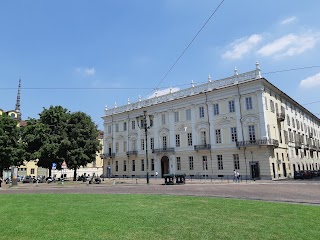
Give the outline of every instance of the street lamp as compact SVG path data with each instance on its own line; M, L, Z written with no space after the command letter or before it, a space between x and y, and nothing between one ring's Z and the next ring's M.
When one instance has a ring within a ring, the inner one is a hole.
M149 127L147 124L147 110L143 111L144 114L140 116L136 117L138 127L141 129L144 129L145 133L145 141L146 157L146 161L147 165L146 168L147 172L146 176L147 180L147 184L149 184L149 170L148 153L148 141L147 137L148 129L150 129L153 125L153 115L149 115Z

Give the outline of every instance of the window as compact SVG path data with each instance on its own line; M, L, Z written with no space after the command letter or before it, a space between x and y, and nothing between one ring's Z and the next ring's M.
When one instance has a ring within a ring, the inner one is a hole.
M216 139L216 143L221 143L221 129L216 129L215 131Z
M206 145L207 144L206 139L206 132L205 131L201 131L200 134L201 139L201 143L202 145Z
M271 112L275 112L274 104L273 100L270 100L270 104Z
M135 151L136 151L137 145L136 141L134 138L132 141L132 150Z
M132 121L132 130L136 129L135 128L135 121Z
M176 157L177 170L181 170L181 158L180 157Z
M135 160L132 160L132 171L135 171Z
M288 113L287 116L287 125L290 126L290 119Z
M150 138L150 145L151 149L154 149L154 138Z
M251 110L253 108L252 105L252 98L251 97L247 97L245 98L246 104L246 108L247 110Z
M116 124L116 132L119 132L119 124Z
M188 133L187 136L188 146L192 146L193 145L192 140L192 133Z
M218 170L223 170L223 162L222 155L217 155Z
M116 142L116 153L120 152L119 151L119 142Z
M118 166L119 168L118 163L118 161L115 161L116 165L116 167L115 171L118 171Z
M233 142L237 142L237 132L236 127L231 127L231 141Z
M174 120L175 122L179 122L179 112L174 112Z
M154 171L154 159L151 159L151 171Z
M162 138L162 145L165 150L167 147L167 138L168 137L164 136Z
M191 119L191 109L186 109L186 120L190 121Z
M141 171L144 171L145 167L144 166L144 159L142 159L141 162Z
M239 159L239 155L237 154L233 154L234 165L234 169L239 170L240 168Z
M203 164L202 163L203 167L203 170L208 170L207 157L208 156L202 156L202 160Z
M189 170L194 170L193 156L189 156Z
M255 135L255 130L254 125L250 125L248 126L249 136L249 140L251 141L255 141L256 140Z
M31 172L29 173L34 174L35 174L35 169L33 168L31 168Z
M176 134L175 138L176 136L176 147L180 147L180 135L178 134Z
M144 139L141 139L141 150L145 150L145 143Z
M111 125L108 125L108 132L110 135L112 127Z
M235 112L235 104L234 100L230 101L229 102L229 111L230 113Z
M127 150L127 142L125 140L123 143L123 151L126 152Z
M123 166L123 171L127 171L126 159L125 161L124 159Z
M296 124L298 131L300 129L300 125L298 120L296 118Z
M292 125L294 129L295 127L295 122L293 117L292 119Z
M265 109L268 110L268 106L267 97L265 97Z
M199 118L204 118L204 107L202 106L200 107L199 108Z
M165 125L166 123L166 118L164 113L163 115L162 113L161 118L162 125Z
M219 104L213 104L213 114L215 115L219 115Z
M125 121L123 124L123 131L126 131L127 129L127 123Z

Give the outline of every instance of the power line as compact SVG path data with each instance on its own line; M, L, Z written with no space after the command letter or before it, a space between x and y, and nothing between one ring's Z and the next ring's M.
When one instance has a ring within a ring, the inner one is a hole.
M316 102L311 102L303 104L301 105L308 105L312 104L319 103L320 101L314 101Z
M284 72L290 71L294 71L306 69L315 68L320 68L320 65L316 65L312 66L309 66L296 68L288 69L281 70L269 72L264 73L263 71L262 74L270 74Z
M223 4L224 0L222 0L220 3L213 12L210 16L197 33L189 43L187 46L179 56L177 59L164 76L158 84L156 88L156 90L159 86L164 80L171 71L175 66L181 58L191 45L203 29L210 20L220 7Z
M142 90L148 89L152 89L154 88L138 87L140 88L134 87L95 87L23 87L20 89L27 90L139 90L144 89ZM9 87L11 88L0 88L0 90L15 90L18 88Z

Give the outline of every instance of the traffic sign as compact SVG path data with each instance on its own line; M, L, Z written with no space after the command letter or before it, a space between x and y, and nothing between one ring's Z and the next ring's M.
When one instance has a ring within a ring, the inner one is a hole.
M62 169L66 169L67 167L67 165L65 161L64 161L61 166Z
M57 163L56 165L56 163L52 163L52 170L56 170Z

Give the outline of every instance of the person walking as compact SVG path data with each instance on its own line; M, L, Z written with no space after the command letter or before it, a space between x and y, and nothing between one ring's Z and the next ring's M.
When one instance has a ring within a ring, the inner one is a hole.
M155 173L155 177L157 178L158 174L157 170Z
M240 174L237 170L236 175L237 181L239 184L240 180Z
M234 171L234 175L233 182L237 182L237 173L235 169Z

